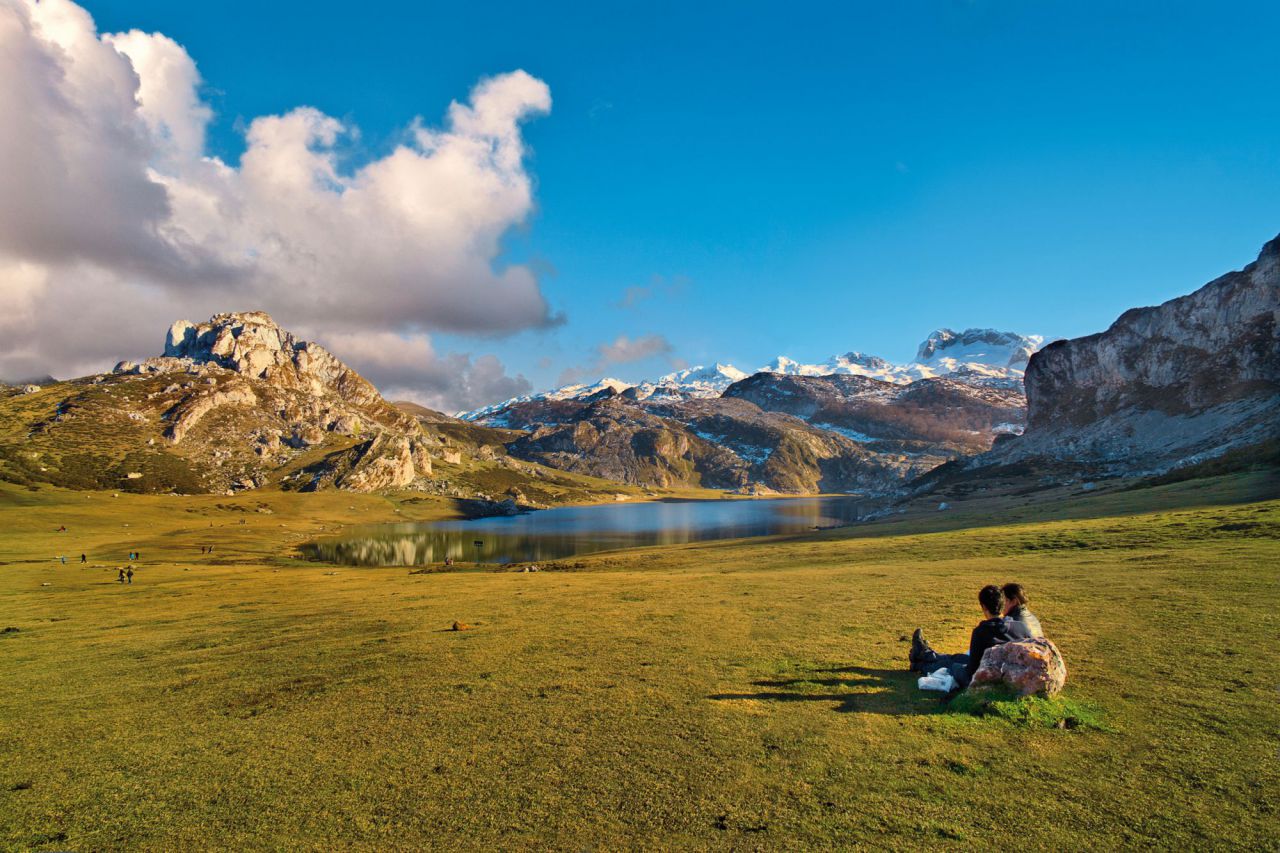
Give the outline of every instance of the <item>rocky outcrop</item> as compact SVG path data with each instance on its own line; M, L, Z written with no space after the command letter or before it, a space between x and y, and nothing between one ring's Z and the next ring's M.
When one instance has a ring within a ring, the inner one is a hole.
M312 477L303 490L315 490L328 486L361 492L366 492L409 487L419 477L431 475L432 470L431 456L426 446L419 440L383 432L376 437L345 451L334 454L312 469Z
M34 431L99 459L91 470L129 465L120 477L183 491L241 491L272 482L299 488L339 488L361 491L426 487L433 472L433 457L447 444L443 435L428 434L417 418L387 403L370 383L320 346L296 338L261 312L217 314L205 323L177 322L168 332L163 355L138 362L120 362L111 374L60 384L63 394L52 414L32 425ZM67 482L67 472L40 470Z
M1105 473L1154 473L1211 458L1234 448L1280 437L1280 237L1267 244L1254 264L1221 277L1190 294L1154 307L1131 309L1103 333L1052 343L1031 357L1025 376L1029 426L1022 438L1004 443L977 464L996 464L1038 457L1102 468Z
M172 408L169 414L169 425L165 431L165 437L174 444L181 443L188 433L208 412L223 406L236 405L255 406L259 400L248 383L231 381L219 389L212 389L194 394Z
M982 689L1001 685L1020 696L1038 695L1044 697L1056 695L1065 683L1067 672L1062 656L1055 644L1043 637L998 645L985 650L978 669L973 676L969 689Z
M181 319L174 323L166 336L163 356L136 362L120 362L113 372L139 374L186 373L206 376L219 370L232 372L248 379L260 380L275 388L293 390L317 397L335 396L351 406L364 409L385 426L403 430L413 430L413 418L385 401L373 385L318 344L301 340L280 327L264 311L215 314L208 322L195 324Z

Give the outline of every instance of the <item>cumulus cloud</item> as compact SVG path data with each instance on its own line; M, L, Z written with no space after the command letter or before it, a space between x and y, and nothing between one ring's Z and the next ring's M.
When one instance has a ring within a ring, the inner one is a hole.
M501 261L501 237L531 214L534 198L520 126L524 120L550 111L548 86L521 70L479 81L466 102L452 102L438 128L417 117L389 154L346 172L339 166L344 145L357 131L309 106L255 119L247 127L245 150L238 164L226 163L206 152L205 137L213 112L201 98L197 64L181 45L160 33L98 34L90 14L68 0L0 0L0 336L0 375L19 373L23 364L63 374L155 352L138 341L160 340L170 321L228 310L268 309L283 325L349 336L386 333L423 345L430 331L503 333L555 323L533 268ZM399 378L427 377L456 358L432 355ZM461 356L470 369L488 375L494 365Z

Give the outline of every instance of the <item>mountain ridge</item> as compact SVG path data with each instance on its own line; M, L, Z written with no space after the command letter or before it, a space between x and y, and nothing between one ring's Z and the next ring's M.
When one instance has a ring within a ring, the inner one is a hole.
M917 361L905 364L895 364L877 356L851 351L816 364L805 364L781 355L750 374L720 361L709 367L700 365L634 384L608 376L593 383L579 383L527 394L454 415L462 419L492 423L513 405L541 400L585 399L608 389L642 401L656 396L671 399L691 399L718 396L735 382L760 373L807 376L858 375L903 385L922 379L950 376L976 384L1001 384L1010 388L1020 386L1024 365L1044 340L1042 336L973 328L958 332L944 327L931 333L917 348Z

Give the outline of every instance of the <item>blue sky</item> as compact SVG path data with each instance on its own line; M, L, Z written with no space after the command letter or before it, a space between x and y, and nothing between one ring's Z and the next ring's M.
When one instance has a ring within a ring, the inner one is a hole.
M618 338L661 335L671 351L603 370L632 380L667 371L672 358L694 363L719 359L752 368L779 354L812 361L853 348L904 361L932 328L982 326L1060 337L1098 332L1128 307L1164 301L1252 260L1262 243L1280 232L1280 97L1279 7L1274 3L1074 2L459 4L87 2L100 31L159 30L181 43L198 64L214 114L209 147L229 162L239 159L247 121L307 103L362 130L350 163L385 154L415 115L433 124L482 77L521 68L548 84L554 103L551 112L524 125L537 210L505 240L508 260L532 263L553 310L565 313L565 325L501 337L433 334L437 349L496 354L540 388L599 362L593 349Z

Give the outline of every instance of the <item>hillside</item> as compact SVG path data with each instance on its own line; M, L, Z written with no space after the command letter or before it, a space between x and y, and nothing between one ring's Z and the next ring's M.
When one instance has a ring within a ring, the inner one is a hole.
M808 493L826 491L882 492L893 489L911 470L912 463L901 456L882 459L862 449L857 442L826 430L817 429L790 415L766 412L744 400L706 399L644 405L617 395L593 402L526 403L511 410L509 422L524 424L532 431L507 445L511 455L554 467L639 485L666 487L686 485L754 492Z
M502 445L514 435L462 422L419 407L391 406L365 379L320 346L297 339L260 312L215 315L207 324L175 323L167 337L163 355L137 363L121 362L112 373L43 385L0 387L0 479L27 484L45 483L72 488L144 492L237 493L266 487L305 491L333 488L355 491L410 489L430 494L498 500L516 496L534 505L592 494L611 496L618 487L508 459Z

